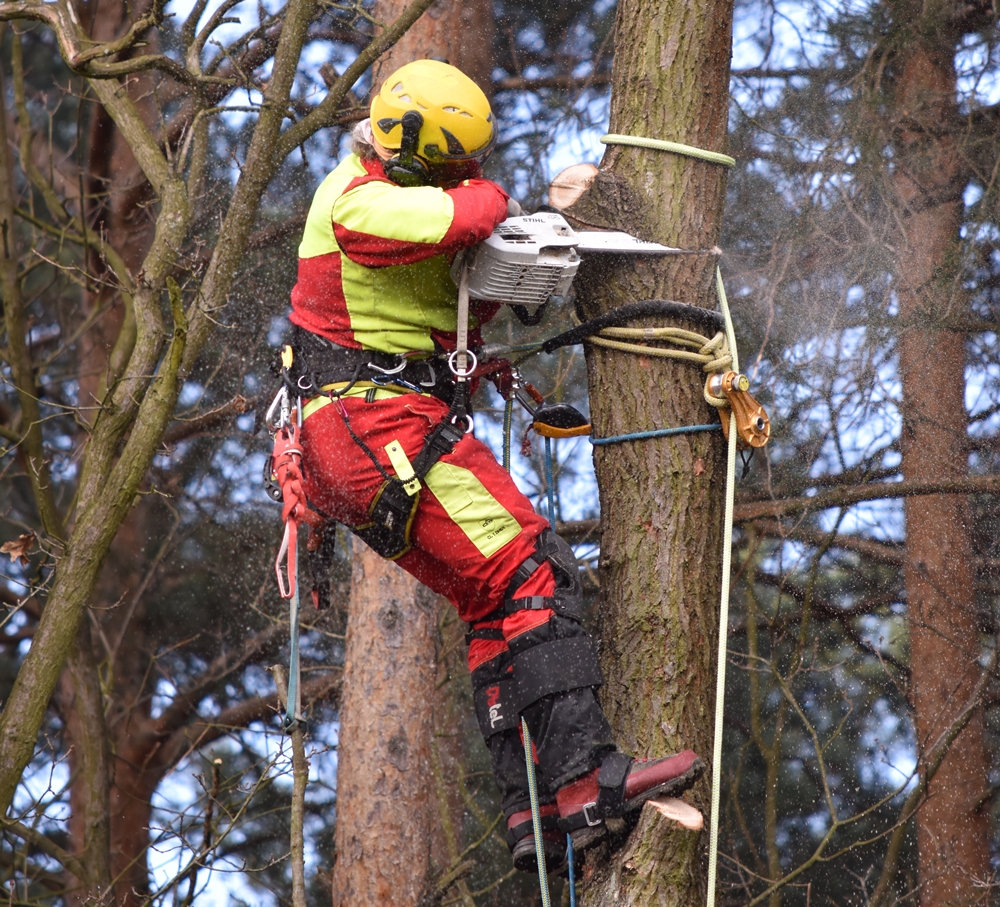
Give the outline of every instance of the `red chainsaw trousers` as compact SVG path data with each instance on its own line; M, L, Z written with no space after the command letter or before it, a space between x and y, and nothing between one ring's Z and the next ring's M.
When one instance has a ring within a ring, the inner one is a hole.
M450 600L463 620L472 623L500 608L516 570L535 550L535 540L548 525L498 462L488 447L468 434L432 468L425 479L411 533L413 548L396 562L425 585ZM370 505L385 479L363 447L350 435L352 430L389 476L397 473L386 448L397 441L411 464L423 447L425 436L449 412L445 402L426 394L371 391L365 396L352 396L329 402L314 411L307 405L302 434L304 487L310 502L322 512L349 526L366 523ZM550 620L552 610L516 612L502 621L504 640L473 640L469 653L470 670L506 651L508 640ZM516 591L519 596L552 596L556 586L551 566L546 562Z

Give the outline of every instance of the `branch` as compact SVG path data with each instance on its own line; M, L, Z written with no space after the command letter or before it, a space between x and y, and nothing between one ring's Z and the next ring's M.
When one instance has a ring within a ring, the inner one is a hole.
M58 862L78 879L83 879L87 877L86 871L79 861L44 834L19 822L0 815L0 827L12 833Z
M219 407L190 419L179 419L164 433L162 444L166 446L171 446L197 435L211 430L232 420L235 416L242 415L253 410L258 402L257 398L248 399L238 394L233 399Z
M569 90L574 89L583 89L596 86L603 86L611 84L611 73L594 73L584 77L576 77L566 74L532 79L532 78L508 76L493 81L494 91L536 91L541 89L550 88Z
M901 544L885 543L850 535L838 534L832 545L836 548L858 554L874 562L892 566L902 566L904 558L904 554ZM754 522L754 527L761 535L784 540L799 541L814 546L824 543L828 539L829 533L809 526L799 525L787 527L776 520L761 519Z
M225 710L214 720L199 719L172 733L156 755L156 761L164 775L191 751L207 745L237 729L246 728L251 722L265 719L275 714L280 707L279 696L275 695L250 699ZM342 676L341 670L332 670L306 680L302 685L302 702L311 704L337 700L341 688Z
M797 513L808 513L836 507L845 507L867 501L925 495L952 494L1000 494L1000 476L973 476L968 478L937 482L904 481L893 483L877 483L821 492L811 497L799 497L780 500L750 502L738 505L734 512L734 522L742 522Z
M293 787L290 814L290 856L292 876L292 907L306 907L306 895L304 857L304 821L306 808L305 797L309 771L309 763L305 753L302 722L295 721L294 726L291 730ZM287 709L288 705L288 688L285 669L282 665L275 665L271 669L275 679L281 705Z
M337 111L347 94L359 78L376 59L392 47L432 4L435 0L413 0L398 19L361 52L314 111L292 126L281 137L274 153L282 160L318 130L336 121Z

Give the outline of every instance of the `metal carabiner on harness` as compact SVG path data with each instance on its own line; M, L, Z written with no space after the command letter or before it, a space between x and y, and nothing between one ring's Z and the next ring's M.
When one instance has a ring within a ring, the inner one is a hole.
M271 435L290 424L291 410L291 403L287 387L283 384L279 389L268 409L265 416L265 425ZM277 411L277 421L274 420Z

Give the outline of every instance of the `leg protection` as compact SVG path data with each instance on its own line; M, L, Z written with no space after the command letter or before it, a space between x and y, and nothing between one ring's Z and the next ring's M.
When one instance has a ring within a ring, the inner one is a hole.
M510 653L504 653L479 667L472 673L473 691L476 713L485 742L490 752L492 768L501 796L501 802L507 818L516 813L530 810L530 805L524 748L520 732L520 715L512 706L513 677L510 670ZM546 804L554 802L554 793L539 780L539 801Z
M551 791L599 766L603 755L614 748L610 727L597 700L595 690L603 681L594 645L577 621L556 614L546 623L509 640L514 681L514 706L526 719L536 746L540 778Z

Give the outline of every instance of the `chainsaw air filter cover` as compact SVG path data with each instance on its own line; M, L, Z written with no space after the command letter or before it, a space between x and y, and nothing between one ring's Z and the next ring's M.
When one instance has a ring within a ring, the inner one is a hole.
M580 257L576 249L579 237L559 214L542 212L532 215L511 217L500 224L490 237L476 246L467 256L470 297L518 305L535 306L543 304L551 296L561 296L567 293L579 266ZM453 276L457 282L460 275L456 272Z

